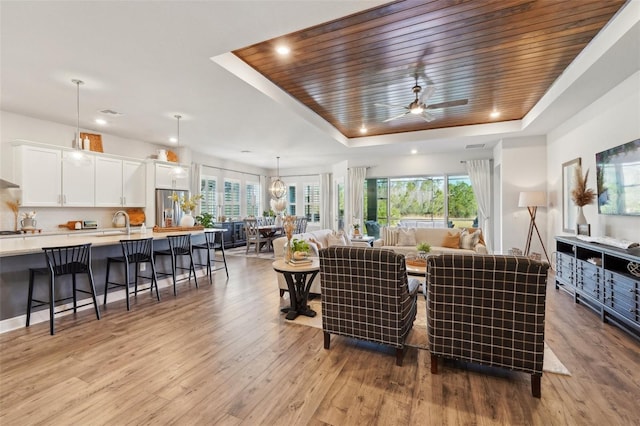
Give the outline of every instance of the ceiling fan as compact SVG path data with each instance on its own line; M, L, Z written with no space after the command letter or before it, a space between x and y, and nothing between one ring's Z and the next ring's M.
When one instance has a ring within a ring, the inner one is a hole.
M382 121L387 122L406 116L410 114L419 116L426 121L429 122L435 119L435 116L431 114L428 110L465 105L468 103L468 99L465 99L450 101L427 105L426 103L436 90L435 86L429 85L422 93L422 88L418 83L418 78L416 75L415 80L415 85L411 90L415 94L415 98L408 106L388 104L374 104L377 106L381 106L389 108L402 108L407 111Z

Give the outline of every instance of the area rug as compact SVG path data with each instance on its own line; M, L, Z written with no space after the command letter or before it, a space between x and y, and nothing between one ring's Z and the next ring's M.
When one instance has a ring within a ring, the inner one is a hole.
M424 298L418 297L416 319L412 328L407 338L406 345L423 350L428 350L428 338L426 326L426 308ZM544 346L544 356L543 371L549 373L571 376L569 370L565 367L545 341ZM288 323L302 325L322 329L322 306L320 298L309 301L310 308L318 314L314 317L298 316L294 321L285 321Z

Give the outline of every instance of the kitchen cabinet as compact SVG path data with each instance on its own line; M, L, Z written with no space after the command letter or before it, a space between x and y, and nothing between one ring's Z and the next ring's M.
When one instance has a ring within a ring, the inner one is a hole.
M62 155L62 206L71 207L93 207L95 204L95 156L75 151L64 151ZM78 154L83 154L79 158Z
M177 179L172 176L172 171L178 164L155 163L155 189L170 189L189 190L190 188L189 168L183 165L181 166L187 170L187 176L184 178Z
M56 207L61 205L62 199L62 183L61 179L62 169L62 151L58 149L53 149L36 146L21 145L14 148L14 165L15 169L14 178L15 182L20 185L22 192L22 207Z
M145 207L145 169L144 162L107 157L96 157L95 172L95 206L100 207Z

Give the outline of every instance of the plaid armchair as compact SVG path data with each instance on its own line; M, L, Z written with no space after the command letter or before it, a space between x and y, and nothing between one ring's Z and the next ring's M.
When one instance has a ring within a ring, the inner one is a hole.
M442 357L506 368L531 374L531 389L534 396L540 398L540 382L543 369L545 301L548 264L523 257L516 256L450 254L427 257L427 285L425 291L427 298L427 323L432 374L437 374L437 358Z
M330 348L330 334L347 336L396 347L396 364L401 366L404 354L404 342L413 325L416 313L416 297L419 281L415 280L408 281L404 256L388 250L358 247L330 247L319 251L320 261L322 304L322 316L325 350Z

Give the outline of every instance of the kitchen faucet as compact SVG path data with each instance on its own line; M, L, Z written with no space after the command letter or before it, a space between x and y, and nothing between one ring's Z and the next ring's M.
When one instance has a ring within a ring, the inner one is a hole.
M125 219L126 232L128 236L129 234L130 236L130 219L128 213L122 210L115 212L113 217L112 220L113 224L116 224L116 220L119 215L123 215Z

